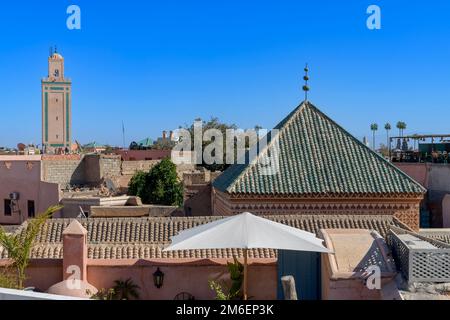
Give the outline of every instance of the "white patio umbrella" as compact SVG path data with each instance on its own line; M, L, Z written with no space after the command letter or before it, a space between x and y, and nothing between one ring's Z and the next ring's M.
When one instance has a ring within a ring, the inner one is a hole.
M178 235L171 237L172 243L162 251L201 249L241 248L244 252L244 299L247 299L247 267L248 249L259 248L264 248L331 253L331 251L322 244L322 240L316 237L315 234L279 223L246 212L241 214L225 218L182 231Z

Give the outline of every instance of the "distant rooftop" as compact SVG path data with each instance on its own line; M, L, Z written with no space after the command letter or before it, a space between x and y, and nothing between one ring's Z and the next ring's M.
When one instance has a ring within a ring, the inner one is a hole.
M242 250L236 249L218 249L177 251L162 252L163 248L170 243L170 237L175 235L181 231L187 229L222 218L217 216L210 216L206 217L160 217L138 218L96 218L80 219L79 221L88 232L88 256L92 259L139 259L172 258L204 259L209 258L231 258L235 256L242 256ZM302 215L272 215L265 217L271 220L317 234L320 229L366 229L375 230L383 236L387 235L390 225L399 225L398 221L390 215ZM47 258L62 259L62 233L72 219L50 219L37 236L36 243L31 253L32 258ZM268 249L251 249L249 256L253 258L277 258L276 250ZM7 254L4 249L0 248L0 258L6 258ZM26 227L25 223L19 231Z

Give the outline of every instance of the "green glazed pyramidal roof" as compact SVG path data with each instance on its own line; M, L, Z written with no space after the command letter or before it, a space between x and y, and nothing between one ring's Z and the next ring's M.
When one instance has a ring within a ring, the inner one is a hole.
M147 147L151 147L153 144L153 140L150 138L146 138L136 143L140 146Z
M220 175L214 182L214 187L223 192L234 194L278 195L287 196L298 195L302 196L313 195L378 195L401 194L418 195L427 192L424 188L410 177L370 149L306 100L292 112L274 128L279 130L272 139L268 138L267 147L259 151L255 159L244 164L236 164L231 166ZM277 139L279 144L278 154L279 164L278 170L273 174L262 174L258 159L270 150Z

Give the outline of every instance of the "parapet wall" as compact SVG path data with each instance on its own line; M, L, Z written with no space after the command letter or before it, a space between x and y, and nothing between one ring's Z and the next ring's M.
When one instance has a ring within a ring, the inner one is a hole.
M141 160L139 161L123 161L122 164L122 174L125 175L132 175L134 174L138 171L148 171L160 161L161 160Z
M209 280L224 281L226 285L230 285L225 259L202 260L198 259L163 259L141 260L126 260L112 259L108 260L94 259L89 259L87 267L87 281L98 289L114 287L114 280L131 278L139 287L140 299L149 300L172 299L181 292L187 292L191 294L197 299L207 299L211 300L215 298L214 291L209 288ZM276 299L277 285L277 267L275 259L255 259L249 258L248 284L249 294L254 300L271 300ZM32 259L27 270L26 286L33 286L45 292L53 284L62 281L63 277L62 259ZM164 280L163 287L158 289L153 284L152 275L158 266L164 274Z
M450 192L450 164L424 163L392 163L397 167L404 172L414 179L427 189L437 191L445 191Z
M97 186L106 178L111 179L120 186L127 187L130 178L138 171L148 171L162 160L121 161L121 155L108 155L88 154L86 155L43 155L41 163L41 179L44 181L59 184L62 189L69 185L80 185ZM178 164L177 169L178 175L181 179L184 172L194 171L196 165L182 164Z
M448 209L444 208L444 200L446 195L450 194L450 164L430 163L394 163L393 164L418 182L428 190L428 193L424 201L424 206L430 213L431 217L430 226L437 228L450 226L450 222L448 222Z
M121 163L120 156L91 155L87 155L83 156L79 155L75 155L47 156L48 155L42 157L41 167L42 165L41 176L42 180L48 182L57 183L63 188L67 185L96 185L100 183L104 177L115 178L121 175Z
M216 171L217 172L213 172L206 170L204 171L188 172L183 174L183 182L185 186L201 185L208 184L218 177L222 172Z
M42 166L42 180L47 182L56 183L60 184L62 187L69 184L82 184L85 180L84 169L81 164L83 160L43 160L41 164Z

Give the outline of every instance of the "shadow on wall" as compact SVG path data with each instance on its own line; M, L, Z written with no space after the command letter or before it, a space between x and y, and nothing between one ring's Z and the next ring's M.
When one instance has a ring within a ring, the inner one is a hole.
M140 298L147 300L159 299L170 300L174 299L179 293L186 292L192 295L197 299L215 299L215 293L209 286L209 281L215 279L221 279L225 281L228 279L227 266L223 263L218 263L208 259L185 261L189 259L164 259L167 261L157 261L139 260L134 263L120 265L119 261L107 260L95 261L88 265L88 281L98 289L114 287L114 280L124 280L131 278L140 288ZM264 264L253 264L250 266L249 279L249 285L250 295L258 299L276 299L276 291L277 281L276 266L273 262ZM158 267L164 273L163 284L160 288L155 287L153 276Z
M42 163L42 177L44 181L58 183L63 188L69 185L75 185L98 186L101 182L103 178L108 177L114 178L120 176L121 170L121 163L120 156L106 156L93 154L81 156L77 155L61 156L44 157Z

